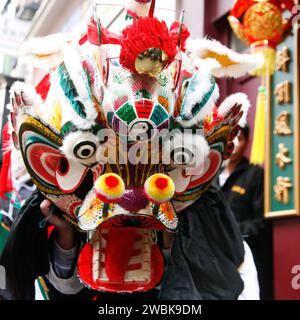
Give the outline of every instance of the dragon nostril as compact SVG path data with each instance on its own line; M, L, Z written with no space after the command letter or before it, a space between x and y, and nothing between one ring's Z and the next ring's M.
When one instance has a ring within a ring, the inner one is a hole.
M61 175L63 176L64 175L68 172L69 168L69 163L67 159L63 157L61 157L59 162L58 165L57 169L60 174Z
M147 207L149 201L146 197L142 189L140 188L136 188L134 189L127 189L124 194L122 198L118 204L119 205L124 209L132 213L136 213L141 210Z

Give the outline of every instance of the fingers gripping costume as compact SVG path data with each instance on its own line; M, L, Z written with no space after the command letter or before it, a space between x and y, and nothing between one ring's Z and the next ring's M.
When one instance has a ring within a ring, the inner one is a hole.
M13 136L15 145L20 149L27 169L40 192L61 210L65 219L88 236L78 258L78 276L87 287L95 290L109 292L138 292L150 290L161 282L164 271L164 260L155 239L155 230L177 231L178 225L178 214L192 204L204 194L221 167L223 160L230 156L234 147L233 141L238 134L239 122L249 107L247 97L240 93L229 97L218 106L219 89L214 76L238 76L257 66L254 57L236 54L215 41L203 40L192 45L197 49L190 60L185 53L185 47L189 32L182 22L174 22L169 29L165 22L155 18L151 9L148 15L141 17L131 14L130 21L121 34L113 34L101 26L101 18L96 16L91 19L87 32L81 39L80 46L74 43L66 43L63 49L63 61L53 68L36 89L23 83L17 82L11 90ZM137 7L146 5L137 1Z

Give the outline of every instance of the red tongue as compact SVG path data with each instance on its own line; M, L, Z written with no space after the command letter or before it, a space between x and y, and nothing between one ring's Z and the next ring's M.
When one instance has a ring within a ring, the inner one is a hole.
M128 269L129 263L130 258L134 255L134 244L140 237L136 231L136 230L131 229L115 228L111 228L106 238L107 244L105 251L105 262L107 275L111 283L112 282L121 282L124 280L125 274Z
M150 233L141 229L129 228L114 228L98 229L90 242L86 243L79 256L78 263L78 271L80 279L90 288L100 291L113 292L139 292L151 290L161 281L164 270L164 262L162 254L157 244L152 242Z

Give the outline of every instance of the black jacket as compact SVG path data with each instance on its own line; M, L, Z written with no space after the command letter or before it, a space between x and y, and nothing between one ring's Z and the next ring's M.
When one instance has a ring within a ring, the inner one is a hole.
M38 227L39 223L45 218L40 209L40 203L45 199L39 192L35 191L22 207L16 219L13 223L3 252L0 258L0 265L4 266L6 270L6 290L0 290L0 299L11 300L29 300L34 299L34 282L37 277L48 273L49 269L48 247L47 228L42 229Z
M264 220L263 207L264 181L264 173L263 168L249 164L248 160L243 159L241 163L237 166L222 188L223 192L231 207L239 224L241 232L245 236L245 240L251 248L258 273L258 277L260 288L260 298L263 300L271 300L273 297L273 261L272 250L273 246L272 235L272 221L268 221Z
M234 217L220 189L212 186L198 201L181 214L181 222L178 233L176 235L172 246L170 263L167 267L160 295L161 299L190 300L232 300L237 299L243 289L243 283L237 269L242 263L244 259L244 249L242 237Z
M219 188L211 187L201 198L181 215L181 223L172 248L172 261L167 267L165 278L162 285L161 299L188 299L192 300L223 299L236 299L243 289L243 283L237 270L243 261L244 253L242 238L232 214ZM49 247L46 229L38 229L38 223L45 218L40 210L39 206L43 199L39 192L35 192L23 207L12 228L6 247L0 260L0 264L4 265L7 269L7 290L0 290L0 299L34 299L34 280L37 276L46 274L49 269ZM54 291L52 298L57 299L86 299L94 294L85 288L80 294L73 296L66 296ZM111 299L115 296L110 294L101 297ZM155 294L149 292L147 299ZM117 295L121 299L125 297ZM144 294L140 294L141 299Z
M239 224L241 232L244 236L249 235L247 236L257 235L264 226L263 209L264 179L264 175L263 168L249 164L248 159L243 159L239 165L235 169L222 187L222 190Z

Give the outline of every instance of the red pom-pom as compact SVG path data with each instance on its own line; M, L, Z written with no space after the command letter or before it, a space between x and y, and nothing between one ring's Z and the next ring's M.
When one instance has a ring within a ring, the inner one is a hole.
M88 26L87 37L89 42L95 45L107 44L120 44L120 39L119 35L109 31L101 26L100 25L101 31L101 37L99 37L98 28L94 19L95 18L91 18L90 23L89 21ZM99 38L101 38L101 44L99 42Z
M167 62L166 66L173 62L177 53L177 44L174 40L174 35L169 31L165 22L161 22L156 18L144 17L146 18L141 18L135 21L123 31L122 42L122 47L120 57L120 62L123 67L133 72L137 72L135 65L136 60L141 53L150 48L160 48L167 56Z

